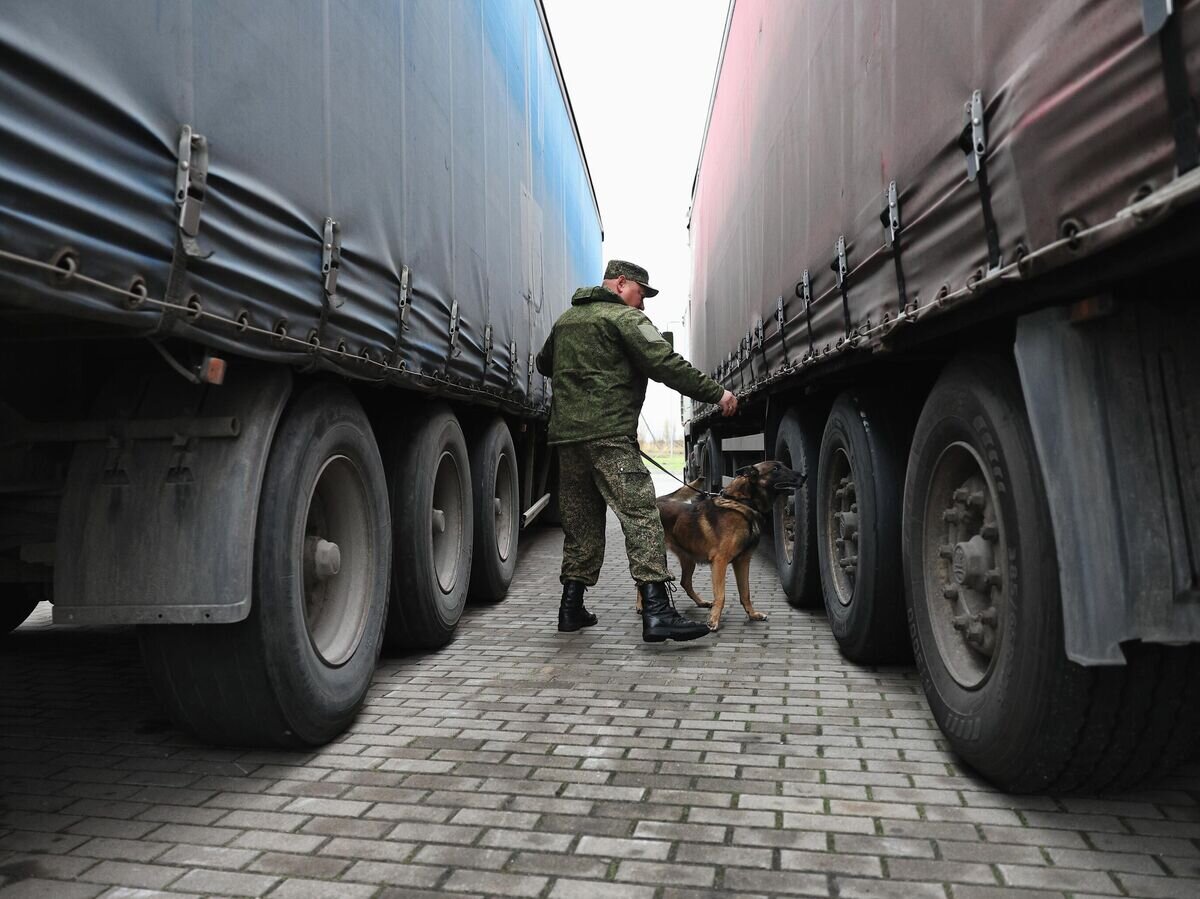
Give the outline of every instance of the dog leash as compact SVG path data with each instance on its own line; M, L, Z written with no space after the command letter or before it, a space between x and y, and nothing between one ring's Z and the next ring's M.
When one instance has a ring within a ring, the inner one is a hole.
M709 498L721 496L722 492L712 492L696 488L684 481L668 470L647 454L639 447L639 451L640 455L656 467L673 479L692 490Z

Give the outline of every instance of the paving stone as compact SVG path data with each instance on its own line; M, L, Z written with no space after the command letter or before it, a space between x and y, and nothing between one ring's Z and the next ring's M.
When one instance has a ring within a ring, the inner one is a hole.
M154 842L143 840L131 840L111 838L94 838L71 850L72 854L101 859L137 861L149 861L161 855L170 848L170 844L163 842Z
M194 867L240 869L259 854L256 850L194 845L180 845L172 848L159 857L159 863Z
M627 884L619 884L569 878L561 878L556 880L550 894L550 899L654 899L656 887Z
M446 874L446 869L424 865L402 864L378 861L360 861L353 864L342 876L342 880L366 882L372 884L421 887L432 887Z
M171 885L175 890L192 891L208 894L254 897L262 896L278 882L278 878L272 876L224 871L205 870L190 872Z
M480 891L488 895L531 897L540 895L548 882L547 877L526 875L515 875L489 871L455 870L442 885L444 889L454 891Z
M706 887L715 884L716 868L708 865L665 863L661 862L621 861L617 867L616 880L677 885L682 884Z
M0 899L91 899L104 891L106 887L90 884L74 883L36 878L30 878L5 886L0 886Z
M277 852L268 852L258 856L244 870L260 873L275 874L287 877L327 879L333 879L350 865L350 860Z
M270 893L271 899L370 899L375 896L377 891L375 886L305 879L287 879Z
M79 876L81 880L103 884L111 884L151 889L161 889L187 872L185 868L160 865L105 861L95 865Z

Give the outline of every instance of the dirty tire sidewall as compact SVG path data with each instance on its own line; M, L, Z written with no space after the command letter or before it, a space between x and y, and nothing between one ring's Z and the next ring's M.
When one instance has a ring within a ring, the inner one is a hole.
M1031 435L1014 370L1000 360L953 365L933 388L918 422L911 449L904 498L904 557L910 638L923 688L936 721L959 756L1003 789L1023 791L1051 782L1070 756L1088 684L1083 670L1067 661L1064 650L1053 534ZM986 680L974 689L964 688L953 678L939 652L930 618L930 603L947 602L943 596L928 596L923 566L935 563L924 558L925 501L936 463L945 448L957 440L969 445L988 463L997 488L999 512L1007 543L1006 572L1009 584L997 657Z
M348 389L332 386L319 386L297 398L285 414L275 435L262 490L256 541L256 596L252 608L257 610L267 669L285 720L301 741L314 746L332 739L349 724L365 696L380 652L388 586L391 536L384 475L379 452L367 418ZM370 527L365 555L368 574L366 622L352 655L340 665L330 666L316 654L305 624L301 564L296 554L303 545L310 493L326 460L336 456L346 456L362 482Z
M794 410L789 410L780 422L772 458L807 476L804 483L794 493L795 523L792 557L789 561L784 542L785 531L783 519L786 496L776 501L773 512L774 555L780 580L789 604L797 608L816 608L823 604L816 540L816 479L819 449L819 433L811 423L805 420Z
M480 432L472 435L470 453L474 519L474 546L471 572L470 597L487 603L504 599L515 572L520 525L520 498L517 455L509 428L502 418L496 417ZM507 525L495 515L496 494L506 492L508 498ZM508 547L507 558L501 558L498 548L503 541ZM499 490L498 478L506 478L508 491Z
M394 519L393 577L385 644L388 649L432 649L446 645L452 639L465 605L470 581L473 547L472 489L469 456L462 428L451 409L436 403L419 422L407 421L393 431L385 455ZM433 539L429 516L433 501L438 465L444 453L449 453L459 474L458 482L463 511L461 540L454 564L455 577L452 589L446 593L439 582L433 554Z
M824 601L832 632L843 654L852 661L867 664L903 661L908 657L909 648L905 630L902 570L900 559L900 520L902 489L902 465L886 412L865 398L845 393L835 401L822 436L817 476L817 549ZM837 598L832 561L826 548L835 525L827 513L835 486L830 481L831 466L839 449L848 457L856 489L858 524L858 564L850 603L844 606Z
M723 477L723 461L720 443L721 438L712 432L708 432L705 437L702 452L700 473L706 479L703 488L711 492L719 492L724 488Z

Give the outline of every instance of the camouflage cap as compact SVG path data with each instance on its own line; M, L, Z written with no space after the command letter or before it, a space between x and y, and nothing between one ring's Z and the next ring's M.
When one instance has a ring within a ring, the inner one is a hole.
M648 271L642 267L627 261L614 259L608 262L604 274L604 280L615 279L622 276L629 280L634 281L642 286L646 297L652 297L657 295L659 291L651 287L648 282Z

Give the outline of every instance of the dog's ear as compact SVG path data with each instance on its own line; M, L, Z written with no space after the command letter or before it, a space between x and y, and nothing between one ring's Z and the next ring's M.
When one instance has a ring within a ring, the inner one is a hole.
M757 468L753 465L749 465L741 468L734 473L739 476L745 476L749 477L757 474Z

